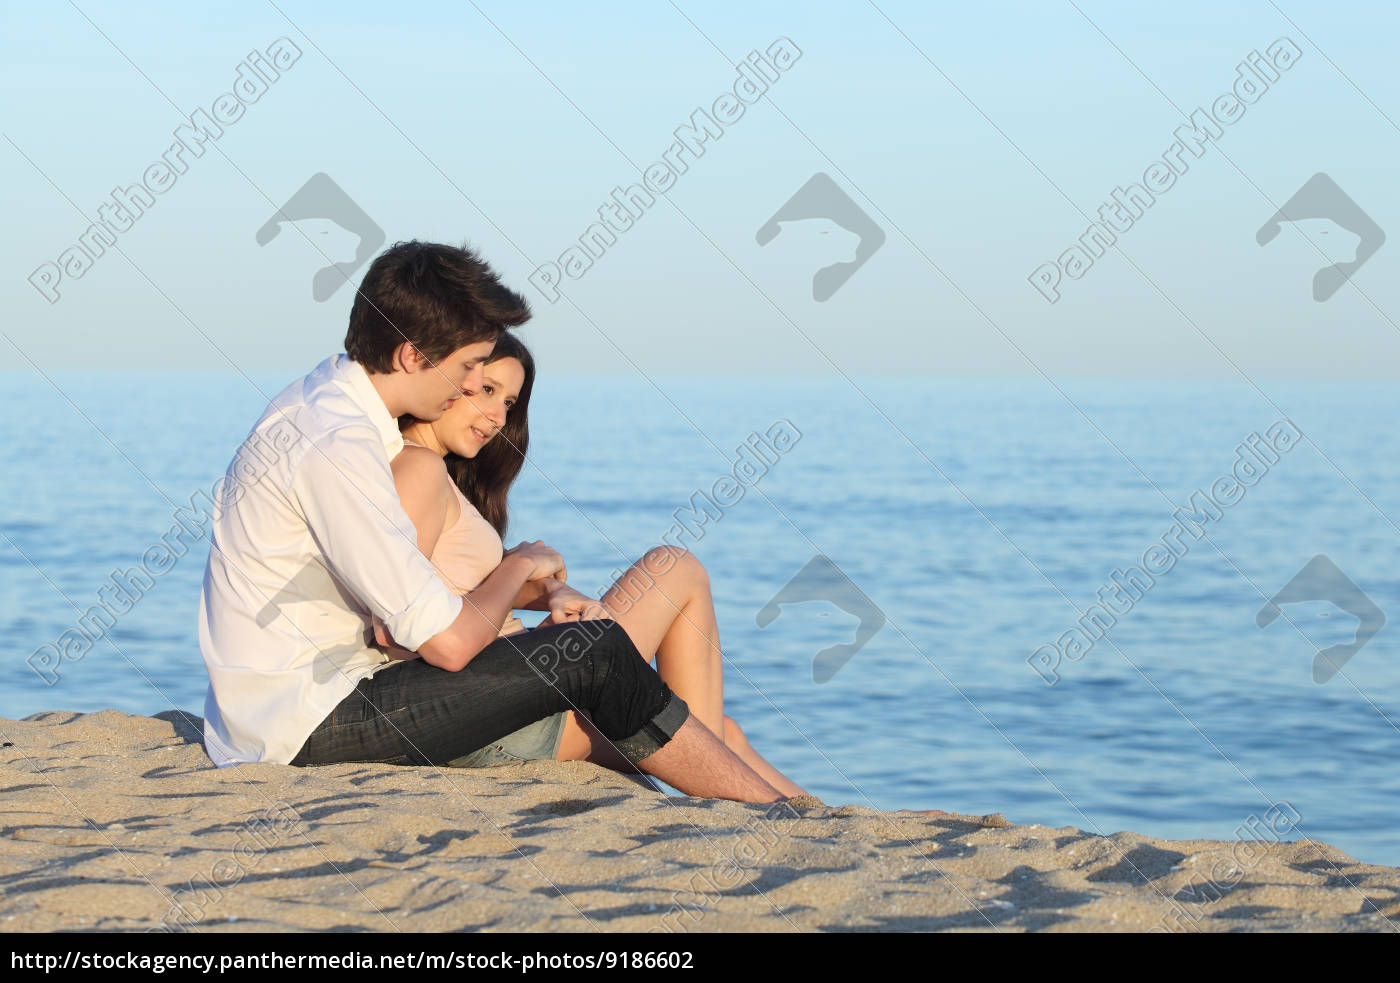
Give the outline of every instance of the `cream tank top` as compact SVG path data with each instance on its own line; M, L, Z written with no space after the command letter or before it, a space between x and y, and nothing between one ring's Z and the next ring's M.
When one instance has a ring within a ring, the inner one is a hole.
M459 504L458 519L441 533L429 558L441 579L458 595L464 595L477 587L501 563L504 553L502 540L494 528L465 497L455 483L449 479L448 483ZM524 631L525 625L513 613L508 616L499 633L501 637ZM405 445L422 446L406 439Z

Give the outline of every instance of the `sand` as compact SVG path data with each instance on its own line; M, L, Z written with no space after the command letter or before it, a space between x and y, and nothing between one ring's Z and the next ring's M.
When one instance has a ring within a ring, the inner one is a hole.
M195 731L174 712L151 718L106 711L91 714L51 712L0 724L4 819L0 834L0 929L10 932L99 931L677 931L1393 931L1400 927L1400 869L1366 864L1318 841L1166 841L1125 831L1102 837L1069 827L1009 824L1003 816L930 818L803 800L777 807L666 796L630 778L584 763L540 762L468 771L351 764L308 769L266 764L214 769Z

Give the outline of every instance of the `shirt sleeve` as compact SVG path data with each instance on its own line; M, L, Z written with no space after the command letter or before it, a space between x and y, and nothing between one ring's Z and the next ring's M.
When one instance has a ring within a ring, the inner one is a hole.
M291 491L331 570L367 608L383 621L398 644L415 652L424 642L448 628L459 614L463 601L448 588L418 547L415 527L401 506L380 438L373 429L345 428L324 436L306 451L292 479Z

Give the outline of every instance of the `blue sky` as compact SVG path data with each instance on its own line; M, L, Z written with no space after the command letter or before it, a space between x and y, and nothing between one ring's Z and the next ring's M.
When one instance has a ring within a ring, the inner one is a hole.
M259 246L256 232L313 174L325 172L388 237L471 242L531 301L537 314L525 332L544 364L558 371L834 373L840 371L980 375L1392 378L1400 364L1398 246L1387 242L1327 301L1312 299L1313 273L1349 253L1335 228L1288 225L1263 248L1255 233L1314 173L1326 173L1381 229L1400 230L1392 162L1400 142L1400 94L1389 47L1400 13L1383 4L1179 4L1152 10L1109 3L600 4L586 7L530 3L133 5L81 2L10 7L4 42L3 172L9 233L2 244L8 310L0 367L304 370L341 344L352 288L313 300L313 274L354 254L354 239L328 222L303 222ZM1163 154L1188 114L1232 90L1240 61L1285 37L1302 53L1189 167L1080 279L1063 278L1053 305L1026 278L1075 243L1104 200ZM674 130L735 85L735 62L786 37L802 55L698 157L552 304L528 279L576 243L615 187L630 184L675 141ZM302 53L172 184L89 270L50 285L54 303L30 282L76 242L115 187L135 184L172 144L175 126L231 89L246 55L288 38ZM762 246L755 233L817 172L824 172L885 234L883 245L825 302L812 299L814 270L850 256L852 237L823 220L790 223Z

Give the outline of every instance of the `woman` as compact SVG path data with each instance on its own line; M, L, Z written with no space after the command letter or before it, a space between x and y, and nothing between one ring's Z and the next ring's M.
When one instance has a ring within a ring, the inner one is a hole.
M731 750L785 796L807 794L752 749L739 725L723 713L723 660L707 574L695 556L676 547L657 547L632 566L602 598L594 600L568 586L563 558L540 542L522 543L512 550L555 563L554 578L520 582L501 569L509 489L521 470L528 445L528 405L536 370L530 353L514 335L502 331L486 368L481 392L465 392L438 421L400 420L406 447L391 463L402 506L416 527L419 546L445 580L505 636L528 630L512 613L517 608L551 612L541 624L608 617L620 624L666 683ZM539 759L586 760L622 771L635 770L580 713L571 710L531 725L451 764L468 768L503 761ZM401 657L413 657L380 633L380 641Z

